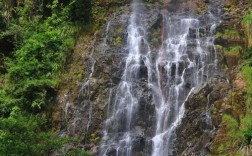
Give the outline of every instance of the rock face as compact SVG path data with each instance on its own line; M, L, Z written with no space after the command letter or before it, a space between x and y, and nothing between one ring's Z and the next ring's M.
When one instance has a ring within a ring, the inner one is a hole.
M246 113L246 89L247 85L244 76L241 72L241 61L240 57L241 53L239 50L233 51L232 53L226 50L235 45L245 46L244 39L240 34L243 33L237 30L239 22L247 9L248 5L244 5L245 1L239 1L237 5L239 5L237 9L224 13L222 17L223 23L217 28L217 32L221 32L223 36L217 36L215 43L222 46L223 60L223 66L227 67L226 73L226 77L212 79L199 88L194 91L188 99L185 105L186 111L183 120L177 130L177 143L174 145L177 149L175 155L223 155L234 155L236 149L226 149L225 145L229 136L227 134L229 133L228 124L223 118L224 115L229 115L239 123L240 123L241 117ZM223 6L230 8L231 4L227 3ZM234 33L224 33L222 32L231 30ZM242 6L242 10L238 8Z
M67 70L74 75L67 78L65 83L68 84L60 90L58 98L58 103L55 107L52 116L53 127L63 136L70 136L78 138L82 141L77 145L68 145L91 151L97 155L103 133L104 122L113 106L111 105L115 99L115 95L122 76L125 65L125 59L129 50L126 48L128 35L127 28L131 11L129 5L124 5L110 17L107 24L94 34L83 35L79 40L74 51L71 62ZM214 151L215 145L211 144L218 134L218 129L220 126L223 112L227 112L235 114L229 100L232 95L231 87L236 88L246 86L236 73L236 79L232 78L232 85L228 82L224 74L216 73L212 73L215 77L193 91L185 104L185 114L180 126L176 129L177 137L174 147L174 155L206 155ZM158 53L161 43L162 14L167 13L171 14L194 15L202 15L201 21L206 21L203 16L208 10L213 14L222 12L219 6L225 6L224 0L215 0L211 1L205 0L161 0L152 5L161 9L151 9L143 17L143 24L148 32L147 37L150 42L150 47L153 53ZM145 155L150 152L143 149L151 150L152 144L149 140L155 132L155 105L146 82L148 73L146 67L141 66L137 81L133 81L134 90L133 94L139 97L139 108L138 115L134 116L136 124L133 130L135 135L134 145L132 151L132 155L137 156ZM229 68L238 65L237 58L226 58L226 62ZM190 29L190 37L195 39L197 29ZM116 155L116 149L107 150L107 155L112 156ZM196 46L192 43L187 50L195 53L190 47ZM141 52L146 51L143 41ZM205 35L203 28L199 30L201 35ZM221 19L229 19L227 14ZM218 43L225 42L221 38ZM186 88L190 88L189 80ZM118 1L113 0L113 6ZM207 10L208 5L212 6ZM221 59L222 55L217 57ZM241 90L241 94L245 93ZM126 128L122 126L118 128Z
M177 130L177 143L175 147L177 147L176 153L179 155L209 155L209 148L211 141L214 137L216 128L219 126L222 113L221 109L216 114L212 115L215 110L216 105L221 102L228 97L229 92L230 88L230 84L225 79L221 78L213 78L206 83L202 86L198 88L197 87L189 97L185 104L186 110L184 116L184 118L181 123Z

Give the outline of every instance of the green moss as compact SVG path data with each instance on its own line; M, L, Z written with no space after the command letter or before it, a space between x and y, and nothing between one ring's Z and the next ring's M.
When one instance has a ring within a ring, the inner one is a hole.
M123 27L121 25L118 29L117 27L117 32L120 33L124 32L123 31Z
M224 31L224 35L229 36L239 36L239 34L237 30L231 29L225 29Z
M242 70L243 74L244 74L247 81L248 87L247 86L247 91L250 96L252 96L252 69L249 65L245 65Z
M233 5L237 5L237 2L239 1L235 0L231 0L232 4Z
M216 33L216 37L218 38L222 38L228 40L234 38L239 38L239 32L237 30L233 29L226 29L222 31Z
M95 143L99 142L100 138L99 136L98 136L94 133L93 132L90 136L90 137L89 141L93 143Z
M242 50L242 47L239 45L235 45L229 48L230 53L231 52L238 52Z
M95 156L89 152L83 150L79 148L73 148L70 150L65 154L63 155L66 156Z
M222 33L218 31L215 36L218 37L222 37L223 33Z
M154 1L155 0L145 0L147 5L147 7L151 7L153 5Z
M158 43L159 41L159 39L157 38L151 38L151 42L154 43Z
M252 46L252 9L250 9L244 17L242 21L242 23L245 33L247 41L247 46L250 47Z
M225 7L222 9L226 12L230 11L230 8Z
M224 54L230 54L241 55L244 60L245 64L242 68L242 72L247 82L246 94L240 95L236 92L232 92L232 107L233 109L230 115L225 114L222 119L222 122L225 126L223 135L221 139L221 144L217 147L217 151L220 154L234 155L237 156L242 155L246 155L247 149L251 153L252 125L252 76L252 48L248 48L244 51L244 46L238 45L231 45L230 47L224 48L217 45L216 48L220 49L224 49ZM244 33L246 36L243 38L247 39L246 46L250 47L252 44L252 28L252 9L250 9L242 21ZM239 39L240 35L238 31L234 29L227 29L217 32L216 36L225 40ZM233 5L237 4L238 0L232 0ZM230 11L229 8L224 8L225 11ZM234 6L232 6L231 8L232 10ZM242 100L246 100L246 106L245 101Z
M154 43L150 45L161 43L161 36L160 38L161 33L161 29L159 28L155 29L152 29L150 35L151 44L152 43Z
M225 148L223 144L221 145L216 149L220 152L224 151Z
M216 45L214 46L218 49L222 49L224 47L220 45Z
M114 41L114 45L120 45L122 42L122 38L119 36L118 35Z
M224 51L225 54L238 54L242 51L242 47L239 45L234 45L228 48L225 48Z
M251 24L252 22L252 9L250 9L244 17L242 21L242 23L246 23Z

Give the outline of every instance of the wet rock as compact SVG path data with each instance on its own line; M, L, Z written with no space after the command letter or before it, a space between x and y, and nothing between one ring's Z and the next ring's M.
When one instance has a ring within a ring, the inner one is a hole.
M233 17L228 13L226 13L221 16L222 20L225 20L226 21L231 19Z
M214 78L209 81L200 87L195 89L188 99L185 104L185 113L181 123L177 130L177 145L178 147L176 151L177 155L193 155L191 154L200 155L207 155L209 150L208 149L209 144L213 137L212 133L213 133L215 127L219 125L219 123L213 123L211 117L207 112L212 112L216 103L221 100L228 96L229 86L225 79L219 78Z

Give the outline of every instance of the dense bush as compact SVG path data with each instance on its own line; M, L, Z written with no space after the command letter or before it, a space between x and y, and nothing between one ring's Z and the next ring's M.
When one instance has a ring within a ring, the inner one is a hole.
M9 117L0 120L0 155L18 155L22 156L33 155L40 156L51 153L54 150L60 148L63 143L70 141L70 139L66 138L58 138L53 136L53 133L45 132L42 131L46 124L45 120L38 116L32 116L28 114L23 114L18 107L14 107Z
M68 1L60 1L56 0L52 1L35 1L31 0L21 1L9 1L5 0L0 2L0 42L5 38L13 38L12 44L16 48L11 51L12 55L0 55L4 61L4 67L7 72L0 75L0 155L48 155L53 151L60 148L65 142L73 141L72 139L60 137L50 131L50 125L47 121L47 114L49 114L58 88L60 74L63 72L63 68L66 61L66 57L73 47L76 32L83 25L77 25L82 18L75 18L73 12L77 9L82 10L76 6L84 7L80 5L81 1L74 0ZM74 150L81 155L90 155L85 152ZM83 19L89 21L88 16L80 15ZM4 48L1 48L0 54L5 54ZM91 12L88 7L86 12Z

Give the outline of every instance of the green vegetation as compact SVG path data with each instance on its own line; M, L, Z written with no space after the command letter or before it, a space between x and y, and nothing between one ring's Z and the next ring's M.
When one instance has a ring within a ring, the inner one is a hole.
M243 73L246 79L247 83L246 106L244 113L239 115L239 119L233 117L229 115L225 115L223 116L223 120L227 125L227 139L225 145L224 143L225 150L231 150L231 151L235 149L236 150L232 152L236 155L247 155L252 152L252 111L251 113L252 104L251 106L252 98L252 48L249 42L247 44L248 48L242 48L242 47L238 45L234 45L227 49L226 52L229 53L235 53L240 52L244 63L244 65L242 69L242 73ZM250 32L251 32L252 25L251 20L252 22L252 13L251 8L246 15L244 17L242 23L243 25L247 25L248 32L246 36L245 37L247 38L251 38L252 37ZM225 31L224 36L228 36L233 37L237 36L239 34L237 32L232 30L233 31ZM233 3L237 3L236 1L232 1Z
M226 154L229 153L231 153L235 155L246 155L247 151L252 152L251 149L252 129L252 120L251 116L246 115L241 117L240 123L234 118L226 113L223 117L223 120L226 125L226 130L227 134L226 135L227 137L224 144L223 144L218 148L218 152L219 151ZM248 150L243 150L246 149Z
M221 123L225 125L220 140L221 144L218 144L217 150L220 155L251 155L252 151L252 114L251 110L252 106L251 104L252 100L252 49L251 45L252 32L251 34L252 26L252 13L251 8L244 17L242 21L243 30L245 31L244 34L239 31L239 27L235 28L231 28L222 30L215 35L223 39L228 42L224 47L217 45L216 48L223 50L225 54L240 55L243 63L242 72L247 83L246 94L242 95L238 95L239 90L234 92L231 98L232 111L227 113L223 115ZM246 42L245 46L239 42L233 42L235 41L239 41L241 36ZM239 1L235 0L231 0L233 5L237 4ZM232 11L233 7L229 8L224 8L225 11Z
M147 4L148 5L149 5L153 4L154 0L145 0Z
M49 132L45 132L41 129L46 125L45 121L38 116L34 116L22 113L18 107L14 107L9 117L7 118L2 118L0 121L0 154L3 155L25 155L23 156L30 155L44 155L60 148L62 144L71 141L75 141L68 138L59 138L55 137L53 133Z
M96 9L93 1L85 0L70 0L64 3L57 0L49 1L34 1L30 0L22 1L12 1L4 0L0 2L0 43L5 44L0 47L0 108L0 155L48 155L54 151L60 149L65 143L76 143L78 140L65 137L58 137L55 132L50 132L51 126L48 120L52 107L54 103L60 81L60 77L64 71L64 66L66 63L66 59L70 54L75 43L77 32L84 29L90 30L90 25L96 25L95 16L92 11ZM92 155L79 149L72 149L62 154L73 155ZM4 47L7 42L14 48L8 49Z
M84 151L80 149L76 148L72 149L72 150L67 152L65 155L66 156L93 156L90 152Z
M228 48L225 48L224 51L225 54L238 54L242 51L242 47L239 45L234 45Z
M252 23L252 9L250 9L244 17L242 21L243 23L247 23L251 25Z
M233 29L224 29L223 32L217 32L216 37L219 37L225 39L235 38L239 37L239 32L237 30Z
M248 47L250 48L245 49L242 55L242 58L245 60L246 64L250 65L251 67L252 63L252 47Z
M220 45L216 45L214 46L218 49L222 49L224 47Z
M240 126L243 130L243 135L245 139L244 142L247 144L242 148L241 153L243 154L247 154L249 151L251 154L252 150L252 111L251 113L252 105L252 60L252 40L251 42L252 36L252 9L250 9L244 17L242 21L243 24L247 25L247 34L246 36L248 40L247 46L249 46L244 50L243 57L245 64L243 68L243 72L246 78L247 84L247 96L246 113L245 118L244 116L241 120L241 126ZM249 1L251 4L252 2L251 0L250 0Z
M237 2L239 1L235 0L231 0L232 4L233 5L237 5Z
M250 65L249 67L249 64L245 65L243 68L243 72L246 78L248 84L247 91L248 95L252 97L252 69Z
M0 98L0 155L31 155L49 155L54 151L60 149L65 143L74 144L78 141L70 138L58 137L56 132L51 132L50 116L60 85L64 83L62 80L65 74L65 67L69 63L72 53L75 42L81 32L85 34L91 34L101 25L107 21L108 14L112 13L119 6L127 2L127 0L119 1L89 0L63 0L65 1L55 0L51 1L47 0L27 0L23 1L15 0L1 0L0 3ZM77 148L72 148L61 155L84 155L89 156L92 154ZM82 79L82 73L76 73L70 72L70 76ZM121 44L121 37L117 37L114 44ZM98 137L90 136L94 141L98 141ZM78 63L73 62L74 65Z
M248 85L248 99L252 99L252 66L252 47L250 43L248 43L247 46L248 46L244 51L242 55L243 61L244 59L244 64L245 64L243 68L243 72L246 78ZM250 9L244 17L242 22L243 24L247 24L249 31L247 37L249 41L249 38L252 38L252 34L250 33L252 29L252 9Z
M247 42L247 46L250 47L252 47L252 9L250 9L244 17L242 21L243 29L244 27L245 33L244 31L246 38Z
M50 1L39 0L35 1L31 0L20 1L16 0L1 0L0 3L0 98L0 155L35 155L37 156L48 155L57 150L62 155L66 155L73 156L78 155L89 156L92 154L77 148L72 148L66 151L62 148L66 143L71 144L77 144L80 140L64 137L58 137L56 132L51 131L50 117L52 109L59 87L63 82L61 82L66 73L64 67L69 63L68 59L71 55L76 39L81 32L86 33L92 33L102 24L107 21L107 15L115 10L115 6L125 3L128 0L120 1L86 0L68 0L64 1L56 0ZM72 77L76 76L82 80L82 73L71 73ZM115 44L121 44L121 38L118 37ZM94 141L98 141L98 137L90 136Z
M119 36L115 38L114 45L120 45L122 42L122 38Z

